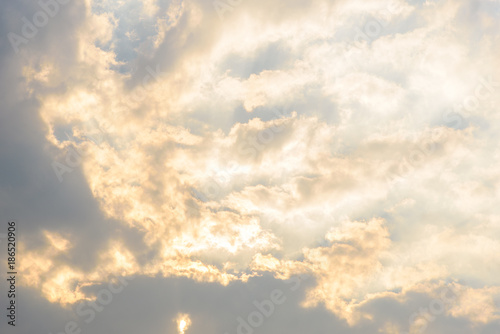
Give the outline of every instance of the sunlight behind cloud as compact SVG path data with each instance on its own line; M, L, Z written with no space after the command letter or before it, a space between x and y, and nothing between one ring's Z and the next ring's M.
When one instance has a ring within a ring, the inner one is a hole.
M339 324L339 332L357 331L368 323L372 332L401 333L412 326L392 318L379 303L386 303L404 311L435 295L440 288L460 285L464 292L440 319L451 327L462 321L472 326L496 326L499 312L500 190L498 135L500 131L499 1L344 1L247 1L223 0L227 11L221 18L211 0L128 1L89 0L80 4L78 21L62 11L28 46L32 53L12 78L16 91L9 94L29 105L29 115L36 115L33 129L26 127L35 139L22 138L18 147L7 150L17 163L5 169L15 176L3 182L9 187L32 188L23 184L39 178L22 174L34 165L50 170L50 188L26 196L27 207L40 211L40 224L32 233L34 242L23 249L23 285L38 291L45 300L66 306L93 298L92 290L114 276L138 276L142 279L187 282L215 291L249 288L255 279L285 281L303 273L314 277L299 301L301 315L323 309ZM179 334L195 330L190 321L199 317L186 306L185 313L170 313ZM42 162L29 158L31 146L38 148ZM70 31L55 24L61 20L75 25ZM61 210L57 219L40 209ZM6 117L7 132L15 122ZM16 110L12 116L29 118Z
M188 329L191 324L191 320L188 314L187 314L182 313L178 315L176 320L178 332L180 334L185 334L187 329Z

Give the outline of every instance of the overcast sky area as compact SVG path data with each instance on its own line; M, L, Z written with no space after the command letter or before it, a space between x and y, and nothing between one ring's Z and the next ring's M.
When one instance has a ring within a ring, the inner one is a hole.
M0 334L421 334L500 334L500 0L251 0L0 0L0 222ZM7 221L17 223L16 327L8 325L7 273Z

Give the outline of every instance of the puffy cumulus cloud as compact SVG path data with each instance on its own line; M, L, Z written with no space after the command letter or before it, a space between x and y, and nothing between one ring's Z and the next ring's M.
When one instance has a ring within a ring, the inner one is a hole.
M312 274L316 279L316 286L308 291L304 306L313 307L322 302L329 309L336 314L352 323L356 321L359 314L353 314L356 307L380 287L380 281L381 272L385 269L381 261L384 253L391 245L388 231L382 219L373 219L366 222L357 222L345 221L329 231L325 237L330 245L303 249L304 259L300 261L279 260L269 255L257 254L252 263L253 270L276 272L278 277L287 278L297 274Z
M479 289L469 288L470 287L463 288L459 297L458 303L449 310L448 313L455 317L462 317L470 319L476 323L488 323L499 319L497 301L499 297L500 293L498 286L493 287L487 287Z
M397 292L386 292L373 294L358 306L358 311L371 317L373 322L377 323L376 327L382 333L418 333L436 331L454 331L462 333L475 332L493 333L498 327L497 315L488 312L496 307L493 302L496 292L496 288L489 287L477 288L471 288L457 282L432 281L424 283L409 286ZM483 318L474 316L474 309L479 302L484 308ZM472 294L479 298L474 302L465 301ZM479 297L489 293L493 293L492 299L487 297L483 299ZM392 311L390 316L384 315L384 309ZM457 312L463 312L460 316Z
M441 315L441 319L427 325L453 329L462 320L471 328L498 325L498 258L500 229L498 205L498 115L500 76L498 69L498 1L361 2L357 1L229 1L225 2L189 1L88 1L68 6L58 17L83 13L67 31L54 32L57 20L21 51L23 62L17 71L23 82L15 88L18 98L34 101L47 154L58 180L66 186L77 173L107 222L115 222L117 232L107 229L94 253L98 266L81 266L70 254L84 239L74 227L59 233L56 226L39 228L39 243L25 250L25 284L38 291L49 301L66 305L95 298L87 290L116 275L173 278L183 276L198 282L213 282L227 286L249 282L268 271L281 281L306 272L315 279L301 300L304 307L324 308L354 331L369 329L387 333L416 332L424 320L408 322L379 311L379 305L397 305L409 313L436 297L438 288L460 284L462 293ZM200 323L183 315L177 318L178 331L189 331ZM127 239L128 231L135 231L139 246Z
M379 258L381 252L387 249L390 244L389 234L381 220L374 219L368 222L349 222L342 226L335 228L327 234L326 239L333 244L329 247L323 247L305 250L305 260L310 262L319 285L308 293L309 297L306 306L312 306L319 302L325 303L328 308L340 315L349 319L349 314L352 310L352 301L363 298L368 292L366 288L370 286L370 278L373 278L382 267Z

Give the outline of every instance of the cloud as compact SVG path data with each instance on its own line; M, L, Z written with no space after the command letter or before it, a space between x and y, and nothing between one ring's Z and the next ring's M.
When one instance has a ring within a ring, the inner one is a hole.
M38 296L30 314L52 302L45 314L71 318L66 309L99 299L97 289L115 277L136 277L139 282L126 300L142 303L139 313L152 319L145 331L201 332L203 325L215 332L251 313L251 301L229 317L223 314L239 303L238 295L259 292L258 283L284 290L295 275L305 274L313 278L284 308L302 322L288 322L278 310L261 331L320 332L327 328L347 333L380 332L390 333L417 332L423 325L437 331L491 332L498 327L498 220L498 101L498 1L373 2L317 1L225 2L229 9L221 16L211 1L70 2L15 53L6 33L22 33L23 16L30 18L41 8L35 3L3 4L0 49L1 94L0 153L6 160L0 167L0 209L7 219L16 219L24 226L21 288ZM441 299L438 289L460 286L461 293L441 313L407 319L422 306L429 308ZM97 331L108 330L126 306L113 303L111 310L90 325ZM182 286L175 304L154 291ZM118 325L126 333L138 329L127 319ZM221 310L209 306L214 299Z

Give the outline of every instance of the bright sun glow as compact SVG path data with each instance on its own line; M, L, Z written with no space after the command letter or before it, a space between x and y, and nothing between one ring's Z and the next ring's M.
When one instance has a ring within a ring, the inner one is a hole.
M184 334L186 330L187 330L191 323L191 321L188 314L179 314L177 317L177 325L179 334Z

